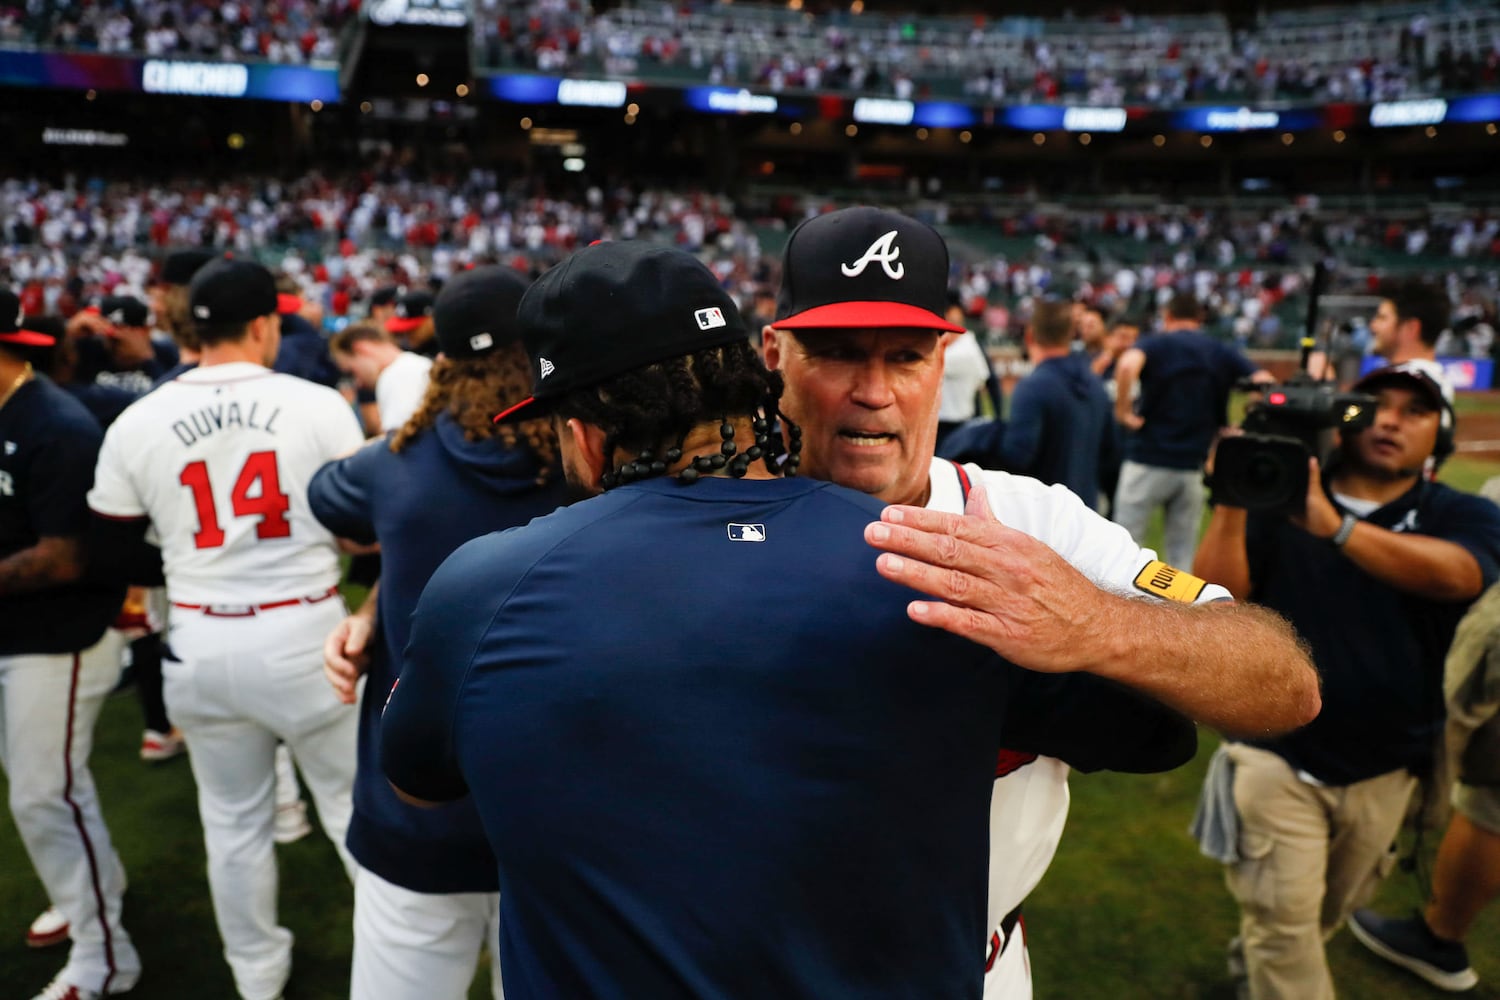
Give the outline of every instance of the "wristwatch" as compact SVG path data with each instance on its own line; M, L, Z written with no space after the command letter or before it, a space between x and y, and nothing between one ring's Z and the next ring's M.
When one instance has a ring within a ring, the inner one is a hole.
M1346 513L1337 531L1330 538L1331 544L1336 548L1341 548L1346 544L1359 520L1352 514Z

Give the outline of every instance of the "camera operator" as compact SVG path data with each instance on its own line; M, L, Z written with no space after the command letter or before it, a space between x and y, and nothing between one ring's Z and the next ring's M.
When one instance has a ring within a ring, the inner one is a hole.
M1231 767L1211 767L1203 801L1233 802L1216 856L1228 862L1227 885L1241 907L1240 935L1230 945L1231 972L1248 977L1249 997L1320 1000L1334 995L1322 942L1367 898L1389 866L1392 846L1418 773L1427 769L1443 715L1443 661L1455 629L1468 604L1500 573L1500 509L1490 502L1431 481L1430 472L1453 448L1453 409L1442 387L1422 364L1380 368L1354 386L1377 399L1373 421L1359 430L1344 429L1325 474L1311 457L1305 508L1288 516L1216 505L1194 565L1194 573L1285 615L1308 642L1323 679L1323 712L1308 725L1279 739L1228 744L1221 750Z

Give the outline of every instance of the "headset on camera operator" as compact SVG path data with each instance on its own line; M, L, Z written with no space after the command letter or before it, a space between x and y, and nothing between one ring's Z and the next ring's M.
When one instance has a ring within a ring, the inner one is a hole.
M1322 943L1372 893L1385 871L1417 774L1427 769L1443 715L1443 661L1457 622L1473 599L1500 574L1500 507L1432 481L1431 472L1453 449L1454 417L1450 395L1425 365L1408 363L1376 370L1353 387L1372 398L1364 418L1343 423L1326 469L1308 452L1305 500L1295 509L1266 505L1250 511L1219 499L1195 560L1194 573L1285 615L1308 642L1323 680L1323 712L1304 728L1277 739L1227 744L1222 752L1233 768L1211 768L1210 778L1230 785L1204 789L1234 803L1236 826L1223 839L1229 889L1241 906L1240 936L1231 944L1231 969L1247 975L1252 999L1334 997Z

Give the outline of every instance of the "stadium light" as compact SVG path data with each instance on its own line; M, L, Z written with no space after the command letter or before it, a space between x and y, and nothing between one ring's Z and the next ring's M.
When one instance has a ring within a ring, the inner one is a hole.
M1032 140L1035 145L1040 146L1044 145L1046 141L1046 137L1044 133L1040 132L1035 132L1032 137Z
M1200 136L1199 140L1200 144L1203 148L1210 148L1213 142L1213 136L1205 134Z
M1090 145L1092 140L1090 133L1085 132L1078 135L1078 140L1080 144L1085 146Z
M792 122L789 127L790 134L794 135L800 135L803 129L801 122Z
M858 126L852 123L846 126L844 130L847 137L854 138L858 133Z
M469 88L467 84L461 83L456 86L455 91L459 98L466 97L469 93Z
M967 144L971 142L972 138L972 133L967 130L959 132L959 141L962 143Z
M94 101L97 97L97 92L93 89L89 89L85 95L86 100L90 101Z
M1333 140L1337 143L1341 143L1345 141L1346 137L1346 133L1342 130L1335 130L1332 135Z
M415 79L417 86L422 87L426 87L430 81L428 75L424 73L418 73Z
M1157 134L1153 137L1152 141L1155 146L1159 148L1165 146L1166 139L1164 135L1160 134Z

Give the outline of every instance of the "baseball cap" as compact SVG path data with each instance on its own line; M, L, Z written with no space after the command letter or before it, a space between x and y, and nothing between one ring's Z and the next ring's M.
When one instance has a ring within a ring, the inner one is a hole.
M870 207L852 207L807 219L794 229L783 251L782 278L773 326L779 329L858 328L913 328L960 333L965 329L942 318L947 306L948 252L942 237L928 225L898 213Z
M401 287L392 285L378 288L369 297L369 307L379 307L389 305L395 302L401 294Z
M132 296L107 296L100 300L96 308L103 317L116 326L133 327L143 327L148 325L150 320L150 310L147 304Z
M748 338L747 329L736 305L712 272L690 252L642 241L601 242L579 250L540 277L522 297L516 319L532 366L534 382L531 396L496 416L495 421L527 419L547 413L558 397L656 362Z
M186 286L200 268L215 258L211 252L196 250L180 250L169 253L163 262L160 277L161 284Z
M1415 387L1423 393L1434 407L1440 410L1453 410L1454 393L1438 364L1422 359L1415 359L1398 364L1386 366L1372 371L1354 383L1352 390L1358 392L1369 392L1380 387L1393 384L1404 384Z
M395 313L386 320L386 331L392 333L406 333L416 329L433 313L434 299L430 293L423 291L413 291L402 295L397 299Z
M436 298L433 309L435 334L442 351L449 358L479 357L499 346L516 341L521 336L516 318L517 308L529 284L528 279L507 267L490 266L463 272L448 281Z
M195 321L222 324L245 323L277 312L277 293L274 279L269 271L260 264L247 260L219 259L201 268L193 277L189 287L190 314Z
M56 342L56 338L48 334L24 328L26 322L19 296L7 289L0 289L0 342L39 347L51 346Z

